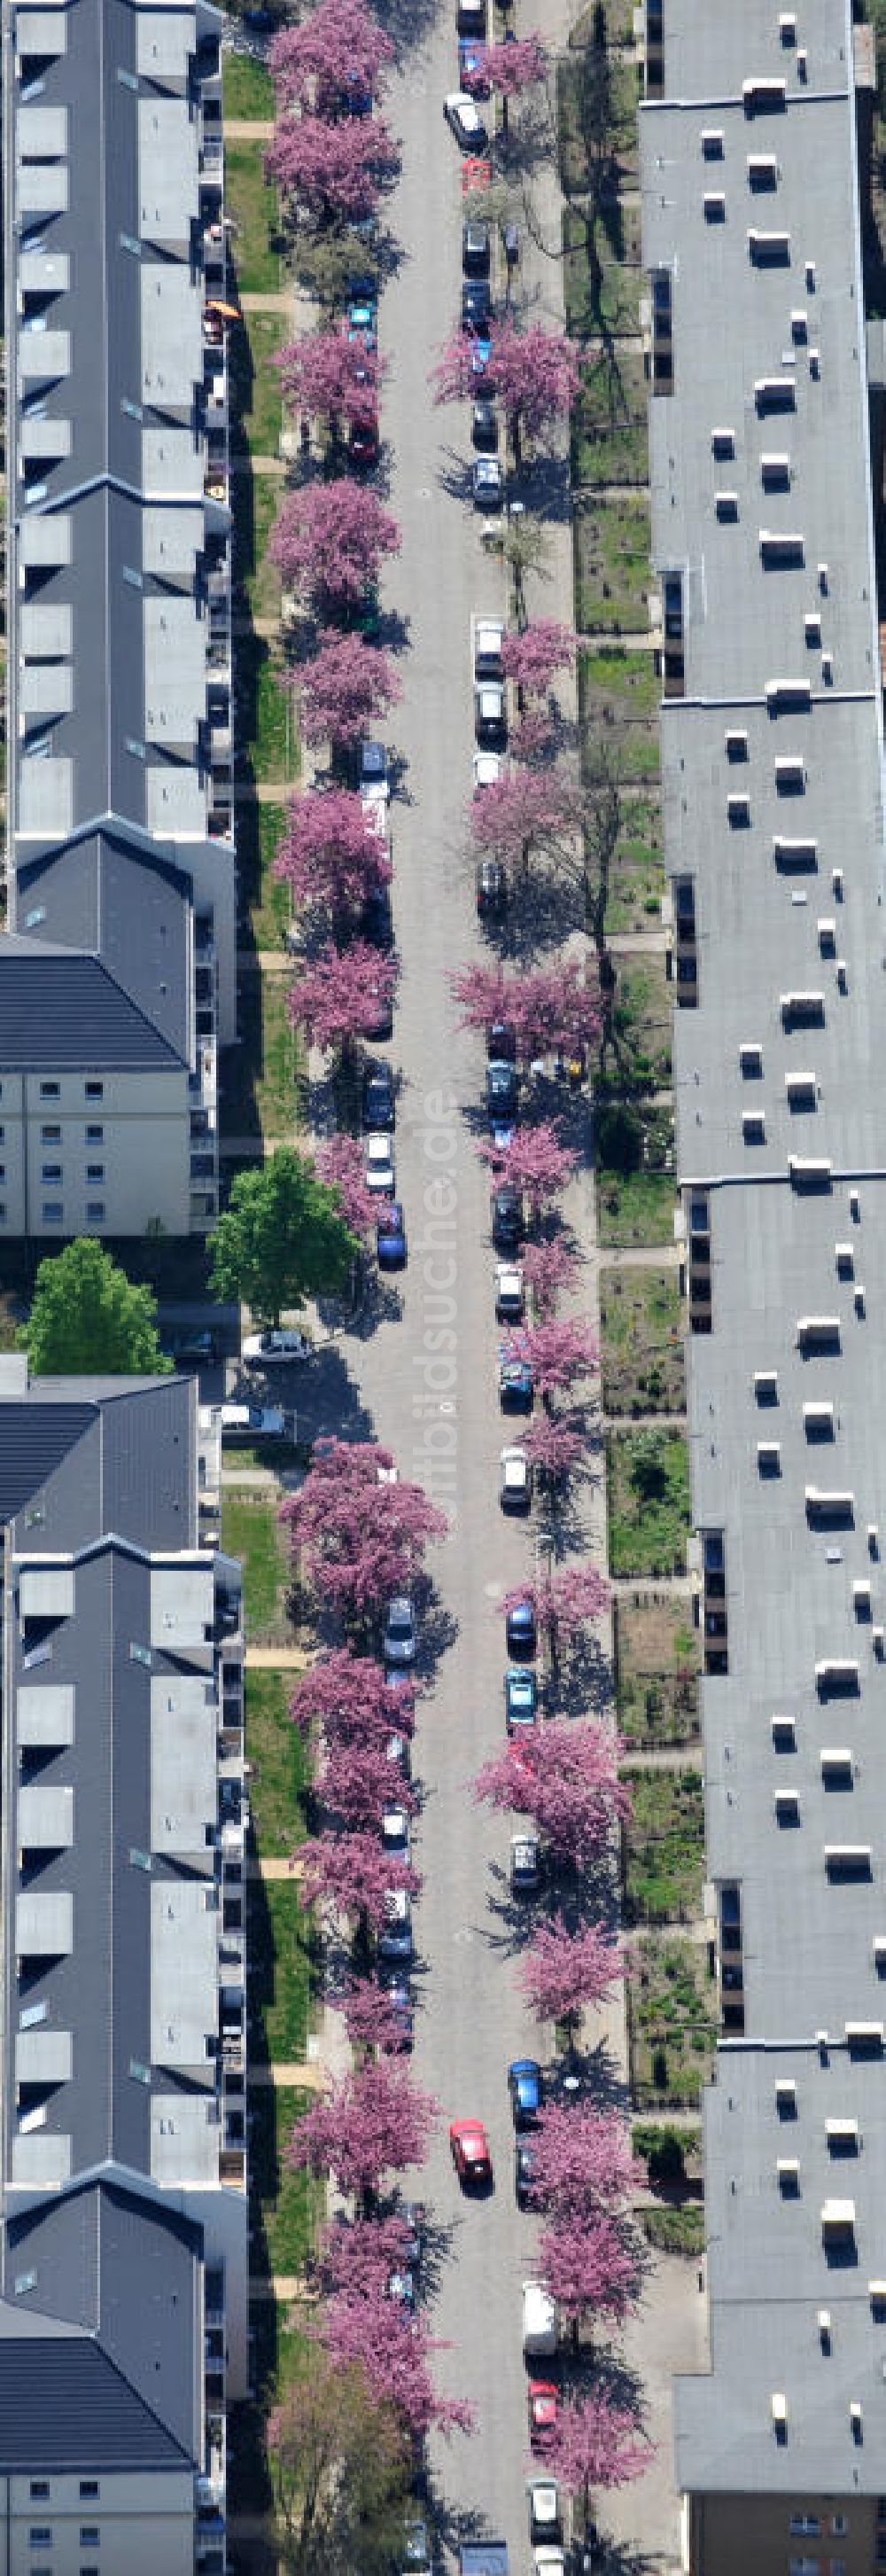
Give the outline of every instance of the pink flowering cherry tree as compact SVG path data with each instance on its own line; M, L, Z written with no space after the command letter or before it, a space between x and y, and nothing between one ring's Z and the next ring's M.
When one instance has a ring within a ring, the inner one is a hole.
M553 969L535 969L519 974L507 974L502 966L474 963L449 977L454 996L461 1007L461 1027L486 1031L498 1020L513 1026L518 1058L525 1063L554 1050L587 1043L600 1032L600 1015L595 983L588 981L574 960ZM495 789L482 792L493 796Z
M555 674L574 660L577 642L574 631L555 620L541 619L530 622L520 630L505 633L502 644L502 664L507 678L529 698L544 697Z
M604 1614L610 1603L610 1590L606 1579L592 1566L569 1566L544 1572L537 1582L526 1584L505 1596L505 1611L527 1599L531 1602L539 1630L545 1638L552 1663L557 1663L562 1646L574 1644L584 1630Z
M420 1894L421 1878L401 1857L386 1852L377 1829L355 1828L349 1830L329 1829L301 1844L294 1858L299 1868L299 1898L304 1909L317 1904L332 1922L344 1919L359 1927L366 1925L377 1933L385 1921L387 1893L400 1890L411 1898Z
M322 634L317 652L298 667L297 682L301 694L303 738L312 746L329 740L338 752L354 743L402 697L402 687L390 656L356 635L329 633Z
M570 2213L554 2220L542 2232L537 2253L540 2276L564 2319L576 2330L589 2314L620 2322L639 2304L644 2269L636 2236L628 2221L606 2216L591 2223Z
M631 1814L630 1795L618 1777L618 1746L610 1730L594 1719L552 1719L541 1729L528 1732L525 1743L512 1740L483 1766L474 1781L474 1794L483 1803L530 1816L542 1834L555 1864L580 1873L596 1862L609 1845L615 1825Z
M494 1168L497 1183L513 1186L527 1202L529 1227L537 1228L543 1210L561 1193L577 1168L578 1154L563 1142L552 1122L540 1121L532 1127L516 1128L510 1142L501 1147L490 1138L481 1138L477 1146L478 1156Z
M270 46L268 57L279 109L289 110L313 104L326 116L347 111L355 86L377 98L393 54L392 44L366 0L321 0L298 24L281 29Z
M581 1270L581 1255L560 1234L525 1247L522 1260L524 1282L531 1295L534 1311L539 1323L555 1320L559 1296L576 1288Z
M323 1052L338 1050L344 1059L350 1056L358 1039L370 1033L377 1019L380 1002L393 1000L399 971L398 962L393 955L383 955L367 942L356 938L342 951L329 941L302 971L289 994L288 1007L291 1024L304 1030L310 1042Z
M401 543L398 524L369 487L346 476L310 482L286 494L271 529L267 549L284 582L343 606L359 601L368 583L375 579L381 558L397 553Z
M576 1379L597 1374L599 1367L599 1345L589 1326L576 1316L559 1320L553 1319L520 1328L507 1336L504 1348L506 1358L527 1362L531 1368L535 1385L545 1400L552 1394L571 1391Z
M361 342L350 342L344 330L336 326L310 332L277 352L274 362L279 368L283 393L288 403L306 416L324 418L333 431L341 417L350 425L374 426L377 420L378 398L387 365L376 351L367 351Z
M402 1590L418 1573L427 1544L446 1535L447 1518L416 1483L404 1478L388 1483L384 1473L393 1463L390 1452L373 1443L355 1443L329 1438L314 1453L313 1462L299 1491L283 1504L280 1516L313 1584L337 1610L356 1617L375 1616L392 1593Z
M581 383L581 357L578 345L561 332L549 332L537 323L520 329L511 315L491 325L489 333L490 353L484 374L490 390L502 401L516 463L520 464L523 434L534 440L553 422L569 415ZM475 385L473 339L460 331L445 345L430 374L436 402L469 400Z
M581 2498L584 2529L589 2529L593 2491L619 2488L642 2476L651 2464L653 2449L632 2410L615 2402L603 2388L584 2393L570 2390L544 2443L545 2464L571 2495Z
M304 111L279 117L265 155L266 176L288 202L318 227L365 221L374 213L382 185L393 178L398 166L399 151L383 119L372 116L339 123Z
M290 884L295 908L325 911L335 920L357 913L374 890L390 881L392 865L381 840L368 819L358 792L331 786L325 789L313 788L293 797L274 861L274 876Z
M337 1191L341 1210L350 1232L366 1247L373 1241L378 1212L376 1202L365 1181L363 1157L359 1141L343 1132L332 1136L318 1146L315 1155L315 1166L320 1180Z
M556 767L537 769L519 766L474 794L469 813L471 838L479 855L496 858L511 872L527 874L533 852L557 849L571 829L574 800Z
M411 1738L414 1728L414 1691L411 1686L392 1692L381 1664L374 1657L356 1654L346 1647L327 1650L299 1679L289 1704L289 1715L305 1739L319 1734L328 1748L335 1744L352 1747L370 1743L385 1748L393 1729Z
M624 1970L619 1944L596 1923L571 1930L561 1914L550 1922L539 1924L531 1944L520 1960L519 1975L525 1996L539 2021L573 2023L584 2008L595 2008L608 1999Z
M431 2366L431 2355L442 2346L430 2340L423 2318L414 2316L381 2286L361 2298L342 2292L328 2300L316 2329L336 2366L359 2366L375 2396L394 2410L415 2444L422 2443L433 2426L445 2436L455 2430L472 2431L473 2413L465 2401L445 2397L436 2392Z
M435 2098L416 2089L406 2069L385 2058L352 2072L318 2096L299 2119L284 2150L284 2161L293 2169L308 2168L323 2178L334 2173L341 2190L369 2209L386 2176L423 2162L431 2132L440 2114Z

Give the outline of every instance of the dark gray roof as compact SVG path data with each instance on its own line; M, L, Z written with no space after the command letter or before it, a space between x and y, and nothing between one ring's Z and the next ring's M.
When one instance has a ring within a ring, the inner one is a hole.
M32 1380L25 1400L0 1402L0 1525L16 1519L15 1542L18 1552L49 1548L62 1552L84 1547L110 1532L137 1549L186 1549L196 1545L196 1427L191 1380L174 1376L109 1380L50 1378ZM24 1513L39 1508L40 1521L26 1527Z
M95 952L114 981L183 1060L189 1055L189 882L184 874L150 847L135 846L120 833L101 829L18 868L18 922L22 934L46 944Z
M89 2183L9 2223L5 2231L3 2261L10 2334L16 2335L20 2316L30 2315L38 2332L41 2309L95 2339L104 2359L106 2377L101 2391L101 2436L156 2444L158 2433L193 2459L200 2440L200 2271L203 2231L171 2210L111 2184ZM3 2339L0 2327L0 2462L8 2435L2 2399ZM53 2338L53 2347L80 2371L79 2345ZM51 2427L51 2441L65 2440L64 2413ZM26 2291L14 2286L33 2275L34 2287Z
M176 1068L185 1059L123 991L100 957L42 946L39 941L8 936L0 944L0 1070L97 1069L141 1071Z
M186 2470L194 2464L97 2343L85 2336L72 2339L17 2338L0 2344L0 2464L5 2472L109 2470Z

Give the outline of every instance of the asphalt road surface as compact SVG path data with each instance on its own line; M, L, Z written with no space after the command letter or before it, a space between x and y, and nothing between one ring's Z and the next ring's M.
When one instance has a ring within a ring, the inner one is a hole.
M495 1601L533 1565L533 1537L525 1524L505 1521L497 1501L498 1455L510 1429L499 1411L488 1180L473 1147L470 1122L482 1114L483 1043L459 1032L447 973L480 952L464 817L472 786L471 611L505 612L502 564L485 556L464 479L471 460L468 414L435 407L426 377L435 353L458 321L462 208L459 152L443 122L442 97L457 84L454 5L445 6L392 85L389 121L402 140L403 172L390 212L404 259L382 298L380 344L390 364L382 421L390 449L390 504L402 529L402 552L386 574L384 605L407 620L409 647L399 664L405 694L388 728L403 772L392 809L395 925L403 972L390 1057L403 1072L394 1151L409 1233L409 1264L386 1317L345 1344L371 1431L450 1511L450 1536L432 1555L445 1643L419 1720L417 1762L425 1798L415 1849L425 1888L416 1910L418 2017L414 2076L437 2095L444 2117L420 2186L443 2238L431 2328L450 2346L436 2357L439 2385L470 2400L477 2416L474 2437L431 2446L450 2542L476 2528L508 2537L515 2572L528 2560L526 2382L521 2349L521 2281L530 2268L535 2221L516 2210L506 2064L534 2046L516 1977L515 1910L506 1884L510 1820L474 1803L470 1782L481 1761L503 1745L504 1621ZM477 2114L487 2126L496 2173L488 2200L462 2199L447 2153L450 2117Z

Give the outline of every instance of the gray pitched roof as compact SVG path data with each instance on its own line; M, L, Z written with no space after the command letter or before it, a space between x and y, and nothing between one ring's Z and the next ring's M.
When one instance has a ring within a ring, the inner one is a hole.
M192 2458L200 2439L200 2267L203 2231L174 2211L110 2183L89 2183L7 2223L3 2251L4 2286L12 2335L26 2316L39 2336L41 2312L87 2334L101 2350L107 2367L100 2394L110 2436L154 2444L157 2430ZM148 2436L130 2404L134 2396L148 2413ZM53 2347L67 2353L69 2366L77 2349L53 2336ZM0 2459L6 2430L0 2394ZM2 2327L0 2323L0 2392L2 2388ZM52 2426L54 2442L65 2426ZM21 2287L33 2276L33 2289Z
M40 941L9 936L0 941L0 1069L22 1071L98 1069L140 1071L174 1069L185 1060L118 985L101 958L41 945Z
M24 1400L0 1400L0 1525L16 1520L15 1543L19 1551L48 1547L61 1553L82 1548L110 1532L141 1549L191 1548L197 1541L195 1427L192 1381L178 1376L127 1379L47 1378L32 1380ZM24 1514L38 1507L40 1520L26 1527Z
M111 829L102 829L20 866L17 881L17 921L20 931L46 945L85 950L100 955L108 974L183 1059L188 1058L190 1042L189 1007L190 968L189 883L185 875L158 852Z
M4 2473L72 2470L188 2470L194 2463L95 2341L85 2336L66 2339L17 2338L0 2342L0 2464Z

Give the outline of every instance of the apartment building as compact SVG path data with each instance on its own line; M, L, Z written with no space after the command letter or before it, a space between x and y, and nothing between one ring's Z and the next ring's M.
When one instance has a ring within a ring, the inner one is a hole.
M195 1379L29 1379L25 1358L0 1359L0 1523L2 1527L2 1869L0 1873L0 2570L3 2576L172 2575L225 2569L226 2405L248 2382L243 1697L240 1568L215 1545L220 1465L216 1422L198 1411Z
M0 947L0 1237L205 1231L218 1214L217 1048L236 1037L236 919L232 773L229 473L219 12L165 0L81 0L30 7L3 7L4 205L7 391L8 784L6 845L8 932Z
M886 2565L886 1183L883 734L860 227L853 22L849 0L647 1L646 97L640 116L654 563L661 596L662 769L675 999L677 1154L689 1342L689 1423L703 1685L708 1894L721 2030L705 2114L709 2370L675 2383L676 2454L690 2576L865 2576Z

